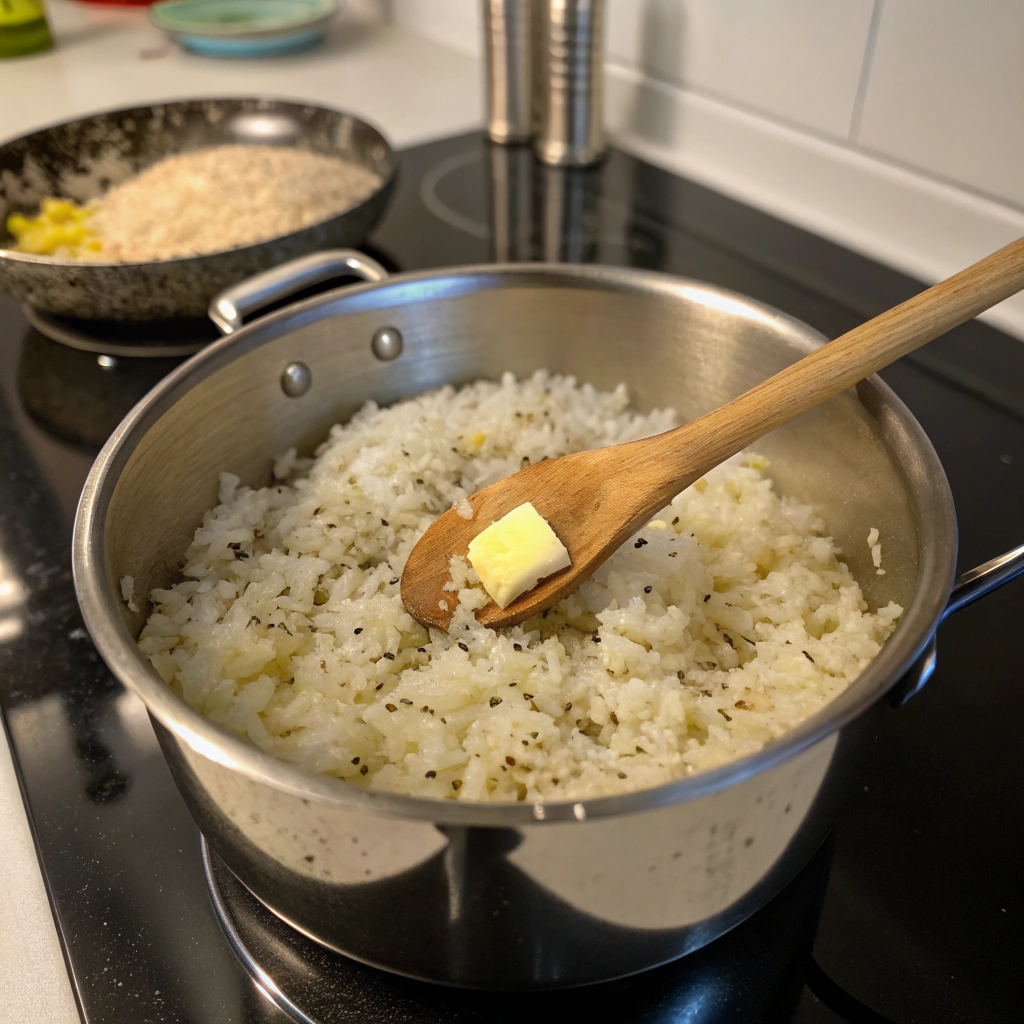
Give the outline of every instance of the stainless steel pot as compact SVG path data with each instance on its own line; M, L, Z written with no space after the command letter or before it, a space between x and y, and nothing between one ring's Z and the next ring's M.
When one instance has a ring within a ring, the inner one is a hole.
M625 379L639 408L673 405L687 418L712 409L823 342L811 328L771 308L714 287L647 272L590 266L518 264L434 271L338 290L268 316L211 346L171 374L128 415L98 457L82 496L74 538L75 579L83 614L99 650L118 677L146 703L176 782L209 843L248 888L283 919L326 946L391 971L465 987L520 988L583 984L629 974L686 954L713 939L756 910L793 877L828 833L875 715L923 685L934 663L933 634L943 615L1024 569L1024 547L968 575L951 597L957 529L950 491L934 449L907 409L881 381L873 377L760 441L782 490L819 506L872 606L895 598L906 610L895 633L853 686L827 707L766 749L721 768L641 793L574 803L496 806L367 793L330 778L308 776L216 727L163 684L133 642L144 620L121 600L118 579L131 574L138 595L168 584L203 512L216 503L217 472L227 469L254 485L267 482L272 454L294 444L307 450L369 397L385 404L435 386L548 367L608 388ZM234 328L252 297L243 286L216 306L219 319ZM865 537L872 526L882 531L888 574L875 575ZM289 285L286 270L256 283L262 299ZM372 278L381 272L354 254L336 254Z
M259 272L308 253L336 246L360 244L382 214L394 184L397 162L391 147L376 129L349 114L311 105L256 98L232 98L179 101L98 114L46 128L0 146L0 287L34 309L64 317L140 322L204 316L210 300L224 289ZM7 249L6 218L12 211L35 215L43 198L56 195L84 202L166 156L223 144L281 145L344 158L378 173L381 183L373 193L348 210L289 234L215 253L138 263L107 263L36 256Z

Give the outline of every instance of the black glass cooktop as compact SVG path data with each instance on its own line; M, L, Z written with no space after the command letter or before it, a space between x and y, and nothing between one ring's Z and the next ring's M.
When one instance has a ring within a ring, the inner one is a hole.
M1019 581L951 618L939 632L939 669L922 694L884 718L833 835L801 875L760 913L711 946L682 961L610 986L528 997L470 995L404 980L328 955L275 921L214 860L204 868L199 836L168 775L143 707L110 676L83 630L71 583L69 541L75 502L94 453L125 411L177 360L124 358L71 349L33 331L14 302L0 295L0 700L34 828L41 862L84 1021L257 1024L308 1018L322 1023L613 1019L626 1022L790 1022L794 1024L994 1022L1024 1020L1021 954L1024 949L1024 833L1017 823L1024 793L1024 707L1015 641L1024 609L1024 583ZM536 167L527 151L491 147L475 135L435 142L403 153L399 189L366 249L394 270L501 260L583 260L653 268L714 282L776 305L833 337L918 290L918 283L731 200L614 151L599 169L567 172ZM947 469L960 517L962 570L1024 541L1024 344L977 322L952 332L882 374L923 422ZM264 974L260 988L244 967L239 952L251 954Z

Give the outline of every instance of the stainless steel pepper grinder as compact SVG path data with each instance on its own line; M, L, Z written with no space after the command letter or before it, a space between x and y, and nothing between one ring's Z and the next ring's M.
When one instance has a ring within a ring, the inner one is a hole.
M533 47L535 0L483 0L486 123L487 133L492 140L499 143L514 143L528 141L534 135L533 100Z
M539 66L534 69L539 124L535 145L537 155L544 163L560 166L584 166L600 160L605 148L603 117L603 79L605 0L537 0L536 53Z

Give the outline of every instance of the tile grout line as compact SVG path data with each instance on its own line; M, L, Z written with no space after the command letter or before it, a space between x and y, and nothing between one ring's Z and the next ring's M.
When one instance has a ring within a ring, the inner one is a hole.
M848 139L853 145L858 142L871 72L877 44L884 0L874 0L865 48L865 53L852 111Z

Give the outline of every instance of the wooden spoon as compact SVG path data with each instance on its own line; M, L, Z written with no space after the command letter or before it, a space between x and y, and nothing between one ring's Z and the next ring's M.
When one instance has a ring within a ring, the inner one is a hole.
M805 410L833 396L1024 287L1024 237L827 344L719 409L676 429L646 439L578 453L532 465L469 496L474 515L469 521L452 509L436 519L413 549L401 578L401 596L407 610L423 624L447 629L458 599L443 587L450 579L449 556L466 554L469 542L489 524L529 500L568 549L572 565L548 577L501 610L493 601L476 612L479 623L494 628L509 627L545 610L581 585L621 544L684 489L720 463Z

